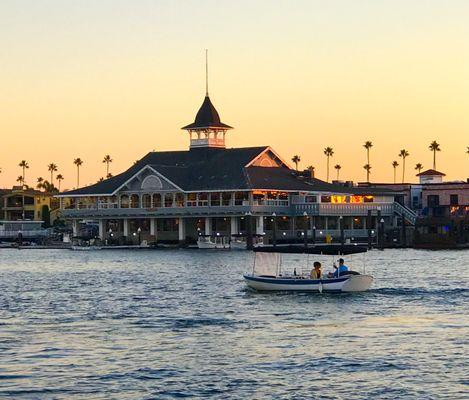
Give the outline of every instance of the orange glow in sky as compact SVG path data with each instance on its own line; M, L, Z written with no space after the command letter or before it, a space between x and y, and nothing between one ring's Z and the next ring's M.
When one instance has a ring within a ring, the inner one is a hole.
M322 150L327 146L334 147L330 175L335 178L334 164L341 164L340 179L365 181L366 153L362 143L371 139L371 180L380 182L393 180L392 160L402 161L397 155L402 148L408 149L406 181L417 181L414 165L419 162L426 168L432 168L432 154L427 147L433 139L438 141L443 149L437 156L437 168L447 174L446 179L466 179L469 174L469 99L469 2L465 1L351 1L143 1L139 2L103 0L98 2L20 1L0 2L0 44L1 48L0 101L0 187L11 187L21 173L18 163L23 159L29 162L25 183L34 185L38 176L49 179L47 164L54 162L65 177L62 189L75 187L76 173L73 158L80 157L84 162L80 174L81 185L94 182L105 173L104 154L112 156L111 172L115 174L124 170L149 151L188 149L188 134L179 128L193 121L205 91L204 49L209 48L211 98L223 121L236 128L226 134L229 147L270 145L287 160L297 153L301 158L300 169L314 164L317 177L326 179L326 159Z

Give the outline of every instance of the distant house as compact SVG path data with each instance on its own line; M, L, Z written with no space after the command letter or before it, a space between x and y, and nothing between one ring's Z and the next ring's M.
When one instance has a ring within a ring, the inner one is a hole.
M15 186L11 189L0 189L0 219L7 221L25 220L32 221L43 221L44 217L49 218L49 216L44 214L45 212L50 213L51 209L58 207L53 205L57 203L52 194L29 188L20 186Z

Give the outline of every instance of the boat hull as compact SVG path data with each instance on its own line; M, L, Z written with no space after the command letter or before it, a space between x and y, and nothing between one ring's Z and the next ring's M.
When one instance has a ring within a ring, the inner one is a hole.
M316 292L362 292L368 290L371 286L373 279L370 275L348 275L337 278L316 280L297 278L272 277L244 275L247 286L258 291L299 291L303 292L307 291Z

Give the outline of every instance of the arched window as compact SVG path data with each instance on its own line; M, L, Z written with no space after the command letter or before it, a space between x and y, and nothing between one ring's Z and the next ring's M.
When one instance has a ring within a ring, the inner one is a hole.
M163 187L162 182L158 176L154 175L150 175L143 179L143 180L141 184L141 189L144 190L158 190L162 188Z
M165 198L165 202L164 206L167 207L172 207L173 205L173 194L171 193L166 193L164 197Z
M151 208L151 195L149 194L143 194L142 197L142 204L143 208Z
M120 207L123 208L129 208L129 196L125 194L120 196Z
M132 194L130 197L130 208L139 208L139 196L136 194Z
M161 198L161 194L157 193L155 195L154 193L152 197L153 199L153 206L154 208L158 208L162 206Z

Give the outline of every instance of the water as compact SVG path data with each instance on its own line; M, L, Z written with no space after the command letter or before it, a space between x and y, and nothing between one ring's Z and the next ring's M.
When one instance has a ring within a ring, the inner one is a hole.
M252 266L252 254L246 252L160 251L108 251L83 253L63 250L0 250L0 397L19 399L88 399L253 398L396 399L459 399L466 398L469 390L468 343L469 251L439 252L400 250L373 251L366 255L367 271L375 276L374 290L361 294L257 294L245 289L241 274ZM287 269L304 262L302 255L285 255ZM363 265L362 254L346 260L360 271ZM332 258L324 258L329 265Z

